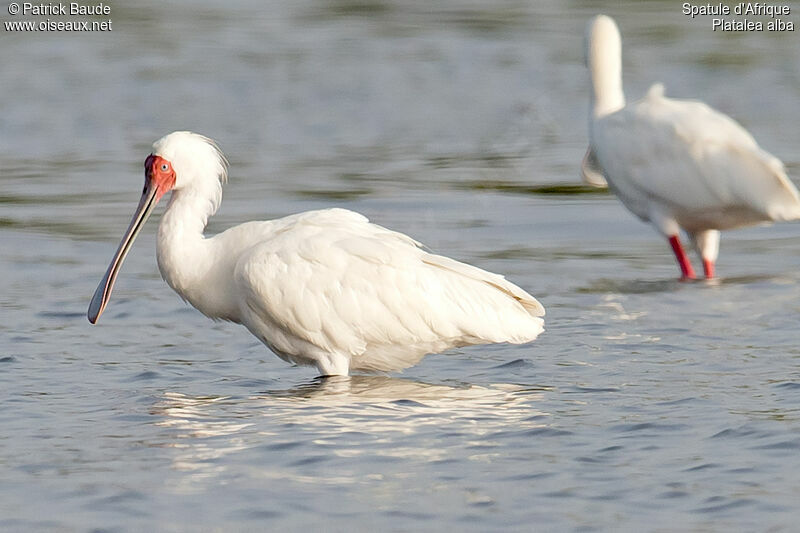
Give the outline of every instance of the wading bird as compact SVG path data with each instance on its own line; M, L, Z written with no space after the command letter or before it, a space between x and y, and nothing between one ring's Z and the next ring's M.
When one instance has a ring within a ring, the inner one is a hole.
M543 330L544 309L535 298L499 275L422 250L420 243L407 236L371 223L362 215L341 208L311 211L275 220L247 222L207 239L203 234L208 218L218 210L227 173L227 161L211 139L189 132L173 132L154 143L152 154L146 158L144 191L132 220L88 308L88 320L95 324L105 308L124 259L149 215L165 192L173 191L157 232L157 262L164 280L184 299L208 317L242 324L281 358L294 364L316 366L322 375L348 375L350 371L393 371L416 364L424 355L466 345L507 342L519 344L534 340Z
M581 166L585 181L597 185L606 182L626 207L644 221L650 222L668 239L681 269L683 279L695 278L695 273L679 239L681 228L686 232L702 260L706 278L712 278L719 249L719 231L745 226L800 218L800 194L787 177L782 162L760 148L751 135L733 120L698 101L665 98L662 84L654 85L642 100L626 106L622 85L620 35L614 20L601 14L588 23L586 41L586 58L591 77L590 126L590 146Z

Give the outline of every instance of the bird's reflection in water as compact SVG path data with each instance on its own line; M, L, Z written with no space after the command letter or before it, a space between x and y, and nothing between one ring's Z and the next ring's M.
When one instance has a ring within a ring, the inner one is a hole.
M178 393L166 392L151 410L151 414L160 417L155 424L168 429L167 432L159 434L155 441L147 444L153 447L174 449L174 453L170 455L173 470L186 473L173 480L173 490L180 493L188 493L201 491L207 482L216 478L227 469L219 459L232 453L245 449L247 445L243 436L253 424L237 417L226 417L220 411L221 404L226 401L226 397L216 396L191 397Z
M267 391L251 397L191 396L168 391L153 407L152 414L161 417L156 424L171 429L158 447L174 448L173 469L188 473L177 482L181 491L196 490L225 474L226 464L237 463L232 454L247 451L261 455L257 462L263 466L260 477L291 479L298 482L331 483L356 482L327 469L314 469L312 474L297 471L304 457L348 458L362 456L372 458L406 458L426 462L446 459L453 448L476 449L469 454L482 455L494 449L494 440L545 427L549 417L534 407L544 388L502 384L484 386L433 384L382 376L353 376L316 379L288 389Z
M500 397L507 399L507 395L531 393L535 390L508 384L495 384L487 386L480 386L464 384L433 384L406 379L385 376L358 375L349 377L345 376L319 377L298 386L286 390L268 391L263 394L263 398L274 398L323 401L338 403L391 403L401 401L416 402L420 404L445 406L457 401L488 402L498 401Z
M381 376L353 376L347 377L318 378L306 384L283 391L268 391L260 397L283 420L332 434L353 431L389 434L395 432L407 434L421 433L428 424L440 428L444 425L462 426L459 431L478 436L501 428L518 427L526 420L536 419L536 424L541 426L543 413L536 411L531 404L541 392L541 388L535 389L515 385L499 384L486 386L434 384Z

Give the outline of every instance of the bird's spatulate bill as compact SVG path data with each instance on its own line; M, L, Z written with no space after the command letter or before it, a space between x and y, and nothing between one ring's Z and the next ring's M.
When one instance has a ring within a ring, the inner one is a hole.
M133 243L158 201L157 188L151 181L147 179L142 196L127 230L106 272L98 286L93 296L88 309L88 319L92 324L96 323L107 305L117 277L125 258Z

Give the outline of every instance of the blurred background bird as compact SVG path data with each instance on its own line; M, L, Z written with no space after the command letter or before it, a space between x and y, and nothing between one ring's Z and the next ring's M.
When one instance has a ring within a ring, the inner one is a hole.
M609 16L599 15L588 23L586 37L586 57L591 83L589 149L582 163L582 174L588 183L598 186L608 185L626 207L644 221L652 223L668 240L680 266L683 280L695 278L695 272L680 240L680 231L684 230L701 258L706 278L714 277L721 230L800 218L800 195L788 178L780 160L760 148L751 135L731 118L698 101L666 98L662 84L654 84L642 100L626 105L622 84L621 61L621 39L616 23Z

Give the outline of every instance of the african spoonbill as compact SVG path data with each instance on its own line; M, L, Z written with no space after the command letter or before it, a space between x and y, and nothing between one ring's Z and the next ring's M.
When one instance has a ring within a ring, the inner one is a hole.
M668 239L681 269L683 279L695 278L695 273L679 239L681 228L686 232L702 260L706 278L712 278L719 249L720 230L800 218L800 194L787 177L782 162L760 148L751 135L731 118L698 101L666 98L662 84L653 85L643 99L626 106L621 76L621 39L616 23L608 16L600 15L589 21L586 38L586 58L591 78L590 123L590 146L582 165L584 180L599 186L605 181L626 207L644 221L650 222Z
M242 324L282 359L300 365L316 366L322 375L348 375L350 371L394 371L416 364L425 355L454 347L491 343L528 343L542 333L544 309L534 297L501 276L421 249L421 244L407 236L371 223L362 215L343 209L327 209L302 213L275 220L243 223L210 238L203 234L208 219L219 207L228 164L213 140L190 132L173 132L154 143L152 154L146 158L144 191L132 220L88 308L88 319L95 324L106 307L117 276L131 245L161 197L171 190L171 198L159 225L157 239L157 262L164 280L184 299L208 317Z

